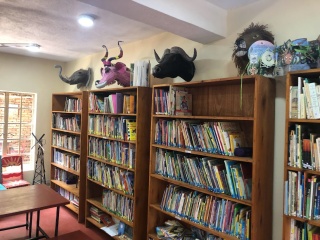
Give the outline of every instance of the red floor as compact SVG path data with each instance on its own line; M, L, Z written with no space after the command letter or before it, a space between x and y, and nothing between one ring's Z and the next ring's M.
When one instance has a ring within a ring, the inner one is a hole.
M61 207L60 210L59 231L59 235L67 233L78 230L80 230L95 240L107 240L112 239L105 233L101 230L94 227L90 228L86 228L84 224L77 223L76 215L72 212L64 207ZM53 237L54 235L56 208L52 208L50 209L42 210L40 217L40 225L43 230L50 236L48 237ZM24 227L13 229L10 230L0 231L0 240L20 240L28 238L28 230ZM3 218L0 219L0 228L16 225L23 224L25 223L25 214L24 214ZM35 237L36 213L33 214L33 220L32 237Z

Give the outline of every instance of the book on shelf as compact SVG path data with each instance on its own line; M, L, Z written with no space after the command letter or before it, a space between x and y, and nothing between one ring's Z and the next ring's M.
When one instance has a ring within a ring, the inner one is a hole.
M107 227L109 227L115 224L114 220L112 218L109 214L103 213L100 215L100 219L103 224Z
M188 93L188 91L186 87L182 87L170 85L169 87L169 91L167 100L168 112L169 115L175 115L176 113L176 94L179 90L179 92L183 92Z
M100 218L100 217L103 213L103 211L102 211L98 208L94 206L91 206L89 210L90 212L90 217L92 218L99 223L101 223L102 222Z
M188 116L192 115L192 95L193 94L182 91L176 91L176 96L175 101L176 99L175 105L176 109L175 110L175 115L184 115Z
M290 97L289 106L289 117L292 118L298 118L298 86L290 86L290 93L289 99Z
M113 237L114 236L118 235L118 231L119 223L117 223L108 227L106 226L101 227L100 229L104 231L109 235Z
M234 155L234 149L238 147L245 147L244 145L245 137L244 139L244 134L241 129L239 122L233 122L235 121L231 122L218 122L218 129L220 134L221 132L221 136L223 139L225 150L224 154L227 155ZM239 138L239 136L242 142L240 146L238 142L233 142ZM231 141L231 134L232 136L232 144Z
M130 65L132 74L132 81L130 82L131 86L144 86L148 87L150 84L150 61L148 60L140 60L136 61Z
M136 96L134 95L129 95L129 109L128 113L132 114L136 113Z

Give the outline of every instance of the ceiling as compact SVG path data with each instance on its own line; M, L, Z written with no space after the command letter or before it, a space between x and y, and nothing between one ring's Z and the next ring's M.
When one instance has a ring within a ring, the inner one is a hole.
M117 46L117 42L121 40L128 43L153 36L162 32L169 32L203 44L212 42L226 37L226 18L229 10L247 5L259 0L157 0L150 1L146 0L31 0L0 0L0 43L38 43L41 47L40 52L32 53L22 48L0 47L1 52L37 57L65 62L103 51L101 45L106 45L109 49ZM90 28L83 28L77 22L77 16L87 13L95 17L95 25Z

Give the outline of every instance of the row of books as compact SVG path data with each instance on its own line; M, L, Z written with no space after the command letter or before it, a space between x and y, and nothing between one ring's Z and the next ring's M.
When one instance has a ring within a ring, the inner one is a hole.
M104 139L93 137L89 137L88 145L89 147L89 156L95 157L104 160L118 164L128 168L132 168L133 169L135 165L135 145L130 144L125 142L120 142L112 140Z
M120 194L108 189L104 189L102 195L102 204L107 210L116 215L126 220L131 222L135 219L133 219L134 200L130 198Z
M65 106L64 111L69 112L81 112L82 108L82 99L72 98L67 97L65 101Z
M127 141L135 141L136 139L136 119L133 117L113 117L102 115L89 115L89 123L88 130L89 134L93 134L107 137L119 139Z
M207 240L222 240L222 238L213 235L200 229L195 227L191 227L191 229L188 228L182 225L179 221L173 220L166 220L163 226L157 226L156 229L157 237L160 239L171 239L192 240L196 239Z
M251 199L252 185L252 167L250 163L239 162L228 160L216 159L209 157L202 157L179 153L172 151L160 149L156 150L155 172L160 175L183 182L218 193L223 193L238 199Z
M89 209L90 215L90 217L99 223L102 223L102 220L100 218L104 213L103 211L96 207L92 205L91 205Z
M134 114L136 111L136 96L134 95L125 94L117 92L118 93L113 93L107 96L100 94L90 93L89 96L89 112L92 113L111 113L118 114L122 113L129 114Z
M125 194L132 195L134 194L134 173L129 171L126 171L117 167L108 165L108 164L97 161L90 159L88 159L87 164L87 177L94 180L99 182L103 185L109 188L116 189L124 192Z
M320 171L320 133L318 133L318 130L313 130L310 125L300 124L295 124L290 131L289 135L288 158L288 165L294 167Z
M80 149L80 137L78 136L68 135L54 131L52 133L52 145L75 151L79 151Z
M75 196L74 195L73 199L70 200L70 203L77 208L79 208L79 197Z
M76 198L77 198L74 194L61 187L57 186L55 186L55 188L56 192L57 192L62 196L71 201L72 201Z
M295 216L307 219L320 220L320 177L315 175L307 175L305 176L302 172L288 171L288 178L285 182L285 201L284 214L291 216Z
M77 184L77 180L78 180L77 176L73 174L62 169L56 168L54 168L54 175L53 177L55 180L62 181L68 184Z
M59 113L53 113L52 116L52 127L58 129L71 131L78 132L80 131L81 119L80 115L76 115L71 117L69 116L64 116Z
M173 147L185 148L189 150L193 150L232 156L236 147L248 147L244 132L242 130L239 122L204 122L192 120L175 120L160 119L156 122L155 143Z
M169 90L165 89L161 89L155 88L154 91L154 104L155 114L176 115L184 115L188 116L192 115L192 94L187 91L189 90L185 87L180 87L170 85Z
M54 162L63 166L67 168L73 169L75 171L80 172L80 160L79 156L71 154L66 153L54 148L53 151L53 160Z
M320 119L320 85L313 80L306 78L298 77L298 82L297 86L290 86L290 95L289 110L289 114L290 118L305 119Z
M250 239L251 208L242 204L219 198L180 187L182 186L169 185L165 190L162 199L160 207L164 210L172 213L180 217L215 230L221 232L234 236L241 239Z
M300 239L301 240L320 240L320 227L310 225L310 224L293 219L291 219L290 226L290 240Z
M130 76L130 86L142 86L149 87L150 85L150 61L148 60L139 60L132 63L130 65L130 71L131 69Z

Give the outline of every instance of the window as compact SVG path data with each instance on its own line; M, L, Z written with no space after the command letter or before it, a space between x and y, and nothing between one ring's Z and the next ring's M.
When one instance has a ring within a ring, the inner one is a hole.
M0 155L4 155L19 154L22 156L25 169L34 169L34 149L31 144L35 142L32 135L35 129L35 106L36 94L30 93L10 92L0 91Z

